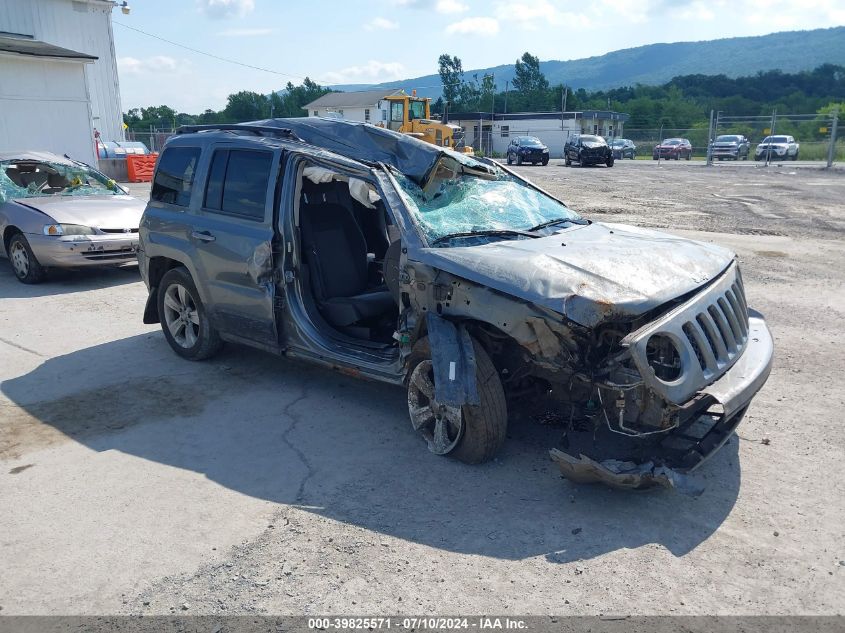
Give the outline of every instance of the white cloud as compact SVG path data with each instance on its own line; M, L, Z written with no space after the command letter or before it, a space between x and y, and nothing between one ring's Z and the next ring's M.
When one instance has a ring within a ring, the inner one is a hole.
M462 3L457 0L437 0L435 7L436 11L441 14L456 14L466 12L469 8L467 5Z
M487 17L470 17L451 24L446 27L446 33L450 35L456 35L471 34L487 36L493 36L499 33L499 22L495 18Z
M150 73L163 74L172 74L182 71L187 71L191 63L186 60L177 60L171 57L159 55L140 59L133 57L121 57L116 60L118 69L121 74L130 75L137 75Z
M555 26L566 26L589 27L592 23L590 17L583 13L577 13L562 11L549 1L545 0L535 0L528 2L498 2L496 6L496 16L504 22L517 25L525 29L536 30L542 27Z
M398 62L382 62L370 59L366 64L351 66L334 71L323 73L320 78L320 83L331 84L356 83L377 83L405 78L408 74L404 65Z
M376 17L363 26L367 31L379 30L393 30L398 28L398 23L382 17Z
M231 29L227 29L216 33L216 35L224 37L232 37L236 38L241 37L258 37L273 34L277 30L272 28L235 28Z
M236 17L242 17L252 12L255 8L255 4L254 0L196 0L196 4L201 12L205 13L208 17L216 19L224 19Z

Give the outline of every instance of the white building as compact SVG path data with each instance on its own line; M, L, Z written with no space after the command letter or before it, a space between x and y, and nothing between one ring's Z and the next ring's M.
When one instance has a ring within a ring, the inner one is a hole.
M308 111L308 117L339 116L348 120L369 122L374 124L387 121L389 107L385 97L402 93L402 89L380 89L354 92L336 92L325 94L302 108Z
M0 134L0 150L28 149L53 151L91 163L95 163L94 130L99 131L102 140L123 140L123 125L112 30L111 13L117 3L111 0L0 0Z
M537 138L549 147L551 157L562 157L563 145L571 134L595 134L608 139L622 137L624 129L624 122L629 118L627 114L609 111L585 111L583 112L556 112L493 114L489 112L458 112L449 114L449 122L461 125L465 132L465 144L476 149L482 148L487 153L495 152L503 156L514 136L532 136Z

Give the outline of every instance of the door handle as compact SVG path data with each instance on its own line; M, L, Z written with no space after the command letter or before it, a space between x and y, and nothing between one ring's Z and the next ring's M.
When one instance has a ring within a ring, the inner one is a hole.
M193 231L190 236L201 241L208 242L213 242L216 238L208 232Z

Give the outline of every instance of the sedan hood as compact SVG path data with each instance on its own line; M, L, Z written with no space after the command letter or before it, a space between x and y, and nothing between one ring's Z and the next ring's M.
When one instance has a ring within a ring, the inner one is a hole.
M582 325L592 327L604 321L635 318L671 300L693 291L725 270L734 259L733 253L721 247L649 230L622 225L593 223L537 239L505 240L479 246L423 249L425 262L455 275L548 308Z
M590 142L585 142L584 141L583 146L591 149L606 147L608 146L602 143Z
M103 229L137 229L145 207L144 203L132 197L124 195L95 195L91 196L70 196L32 197L16 199L17 203L40 211L59 223L74 224ZM50 221L45 219L45 224Z

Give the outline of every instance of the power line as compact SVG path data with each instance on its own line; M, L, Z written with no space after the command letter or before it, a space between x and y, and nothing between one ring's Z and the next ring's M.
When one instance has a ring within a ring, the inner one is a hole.
M309 77L305 77L257 66L217 55L179 43L134 27L113 19L114 23L125 28L149 37L186 50L221 61L247 68L285 77L301 80L310 79ZM448 85L460 85L461 81L454 84L439 84L427 86L416 86L415 89L436 88L442 88ZM315 80L316 82L322 84L331 84L335 82ZM397 83L403 80L381 82L384 83ZM369 90L360 90L358 91L346 91L349 92L365 92Z

